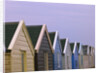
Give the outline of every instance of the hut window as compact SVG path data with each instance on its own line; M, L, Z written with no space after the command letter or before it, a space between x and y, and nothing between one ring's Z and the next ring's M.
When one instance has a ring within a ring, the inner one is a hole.
M57 53L57 62L59 68L60 66L60 55L61 54Z
M22 70L23 72L26 71L26 63L27 65L26 60L26 52L24 51L23 50L21 55L22 61Z
M48 53L46 52L44 52L44 66L45 70L48 70Z

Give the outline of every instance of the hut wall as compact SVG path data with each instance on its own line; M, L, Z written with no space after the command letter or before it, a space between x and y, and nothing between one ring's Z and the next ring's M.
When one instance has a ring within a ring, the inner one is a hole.
M62 69L65 69L65 55L62 55Z
M36 55L35 58L35 65L36 69L34 70L38 71L49 70L53 70L53 54L51 50L50 45L48 41L46 33L45 33L42 40L41 45L39 49L39 52L34 55ZM47 54L48 58L48 62L47 60L48 64L46 65L45 60L46 62L44 54L47 53L48 55ZM48 69L44 69L47 67L45 66L48 66Z
M56 47L55 47L55 51L54 51L54 61L53 62L55 63L53 65L54 66L54 70L59 70L62 69L62 53L61 53L61 46L60 46L60 42L59 39L57 38L57 41L56 41ZM59 56L58 56L58 53L59 53ZM60 60L58 61L58 60ZM59 57L59 58L58 58Z
M89 56L85 55L83 57L83 62L84 68L89 68Z
M72 61L73 59L72 64L73 62L72 67L74 69L79 69L79 62L77 49L76 49L74 54L72 54Z
M9 53L5 53L5 57L4 60L5 58L4 62L5 61L4 65L5 63L4 67L5 66L4 70L5 68L5 72L10 72L11 70L11 54Z
M24 63L25 65L24 64L25 70L23 71L34 71L34 56L33 56L28 43L25 35L23 30L22 28L17 38L17 40L14 45L13 49L11 53L11 62L12 60L11 65L11 71L14 72L22 72L22 67L23 69L22 63L23 65L22 58L22 52L25 52L27 54L23 56L27 57L26 58L26 62Z
M65 56L65 69L72 69L72 64L71 59L72 55L70 50L70 46L68 42L66 51Z
M79 55L79 68L82 69L83 67L83 55Z

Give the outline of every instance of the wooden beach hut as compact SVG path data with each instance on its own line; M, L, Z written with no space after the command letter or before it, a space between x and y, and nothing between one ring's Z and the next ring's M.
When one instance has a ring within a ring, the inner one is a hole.
M59 40L61 41L62 51L62 59L63 69L72 69L72 64L71 60L72 56L70 44L68 38L64 39Z
M89 46L87 45L82 45L83 51L83 68L89 68L90 63L89 60Z
M95 61L94 54L94 48L91 46L89 46L89 66L90 68L94 68L95 66L94 67L95 64L94 59Z
M70 43L72 55L72 69L79 69L79 62L78 53L78 49L77 42L73 43Z
M34 25L27 26L28 31L32 41L33 46L34 44L35 50L35 70L37 71L52 70L53 70L53 51L54 53L53 49L50 39L46 25L45 24L43 25L36 25L32 26Z
M4 56L5 64L4 62L5 66L5 72L21 72L30 71L34 71L34 59L35 55L33 46L28 33L23 20L19 22L6 22L5 25L5 52L4 54L5 58Z
M61 70L62 68L62 52L61 45L59 37L59 33L57 31L55 32L49 32L50 39L54 50L53 59L53 69L56 70Z
M78 48L78 52L79 62L79 68L82 69L83 67L83 51L82 44L81 43L77 43Z
M95 48L93 47L91 47L91 51L92 49L91 54L92 52L91 56L92 54L92 68L95 68Z

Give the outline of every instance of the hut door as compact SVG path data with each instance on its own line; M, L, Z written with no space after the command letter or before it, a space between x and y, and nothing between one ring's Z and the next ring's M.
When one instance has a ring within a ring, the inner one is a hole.
M48 53L46 52L44 52L44 69L47 70L48 70Z
M26 52L22 51L22 72L28 71L26 69L26 63L27 65L26 60Z

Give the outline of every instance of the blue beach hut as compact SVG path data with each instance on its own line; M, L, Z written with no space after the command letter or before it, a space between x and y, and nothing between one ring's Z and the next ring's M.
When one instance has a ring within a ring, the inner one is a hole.
M70 43L72 54L72 69L79 69L79 65L78 52L78 47L77 42L73 43Z
M49 34L52 45L54 50L53 59L53 69L56 70L61 70L62 68L62 54L61 45L58 32L57 31L55 32L50 32Z

